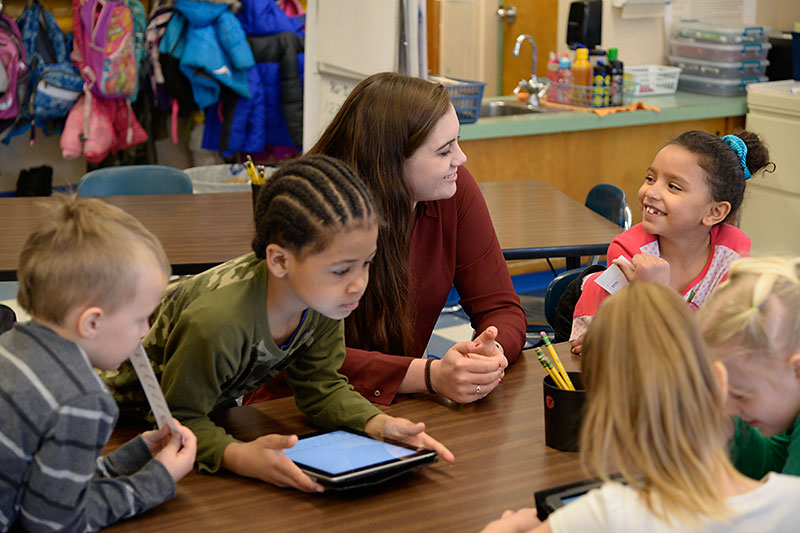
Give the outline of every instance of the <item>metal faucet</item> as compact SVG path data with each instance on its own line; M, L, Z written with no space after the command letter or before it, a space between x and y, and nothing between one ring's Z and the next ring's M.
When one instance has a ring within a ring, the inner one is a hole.
M527 105L537 107L540 105L539 98L543 96L547 88L546 84L539 82L536 74L537 62L537 46L535 41L531 35L527 34L520 34L516 39L514 48L512 53L514 57L518 57L522 43L527 40L531 43L532 49L532 65L531 76L529 80L521 80L513 91L513 95L517 95L522 90L528 91L529 96L527 100Z

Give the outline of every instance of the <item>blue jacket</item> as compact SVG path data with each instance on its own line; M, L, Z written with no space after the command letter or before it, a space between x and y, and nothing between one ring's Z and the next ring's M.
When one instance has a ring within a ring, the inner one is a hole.
M237 16L246 32L257 65L249 71L250 99L223 93L222 117L215 108L206 111L206 124L202 146L206 149L219 150L226 156L240 151L250 153L262 152L268 146L287 146L300 148L302 144L303 84L303 66L304 62L302 21L286 16L273 0L250 0L243 5Z
M220 84L228 87L244 98L250 98L247 71L256 64L239 21L230 10L230 5L196 0L177 0L174 5L175 10L160 44L160 51L170 54L180 60L180 68L191 84L195 101L201 110L219 102Z

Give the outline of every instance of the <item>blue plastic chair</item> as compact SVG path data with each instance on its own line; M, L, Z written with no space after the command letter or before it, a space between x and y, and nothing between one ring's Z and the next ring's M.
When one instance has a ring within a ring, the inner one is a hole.
M544 299L544 308L546 321L552 328L555 326L556 310L561 298L570 282L575 279L584 271L585 267L581 267L568 270L555 277L549 284L545 292Z
M629 229L632 224L632 213L630 207L628 206L625 192L619 187L613 184L605 183L594 186L589 192L585 202L585 206L618 225L625 230ZM591 256L589 264L595 264L599 261L599 256Z
M590 190L585 201L585 206L618 225L624 229L630 229L632 222L632 213L627 203L625 192L619 187L613 184L607 183L603 183L595 186Z
M130 166L117 166L98 169L85 174L80 180L77 187L78 196L100 196L154 194L190 194L194 192L191 180L187 174L181 170L173 167L158 165L134 165Z

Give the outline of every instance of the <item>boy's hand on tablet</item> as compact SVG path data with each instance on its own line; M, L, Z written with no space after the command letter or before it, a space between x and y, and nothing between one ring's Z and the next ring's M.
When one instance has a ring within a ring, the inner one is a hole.
M256 478L280 487L292 487L305 492L324 492L324 487L315 482L296 465L282 450L295 446L299 438L295 435L288 435L268 434L249 442L233 442L226 447L223 456L223 467L240 475Z
M414 423L404 418L394 417L384 414L379 414L369 419L365 428L365 432L374 437L385 437L419 447L436 451L443 460L449 463L453 463L455 459L451 451L425 432L425 424L421 422Z
M152 453L153 449L147 441L152 437L156 437L167 430L167 437L156 443L162 447L153 457L161 462L176 483L192 470L196 454L196 437L190 429L182 425L178 421L173 420L181 433L171 432L169 426L165 425L158 431L145 432L142 436ZM151 434L145 439L147 433Z

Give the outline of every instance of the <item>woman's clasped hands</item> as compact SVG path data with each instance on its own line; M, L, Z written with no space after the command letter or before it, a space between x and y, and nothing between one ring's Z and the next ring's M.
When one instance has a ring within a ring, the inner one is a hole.
M498 332L496 327L490 326L472 341L459 342L450 348L439 361L433 361L430 371L433 390L458 403L471 403L486 396L502 383L504 371L508 364L501 345L495 341Z

